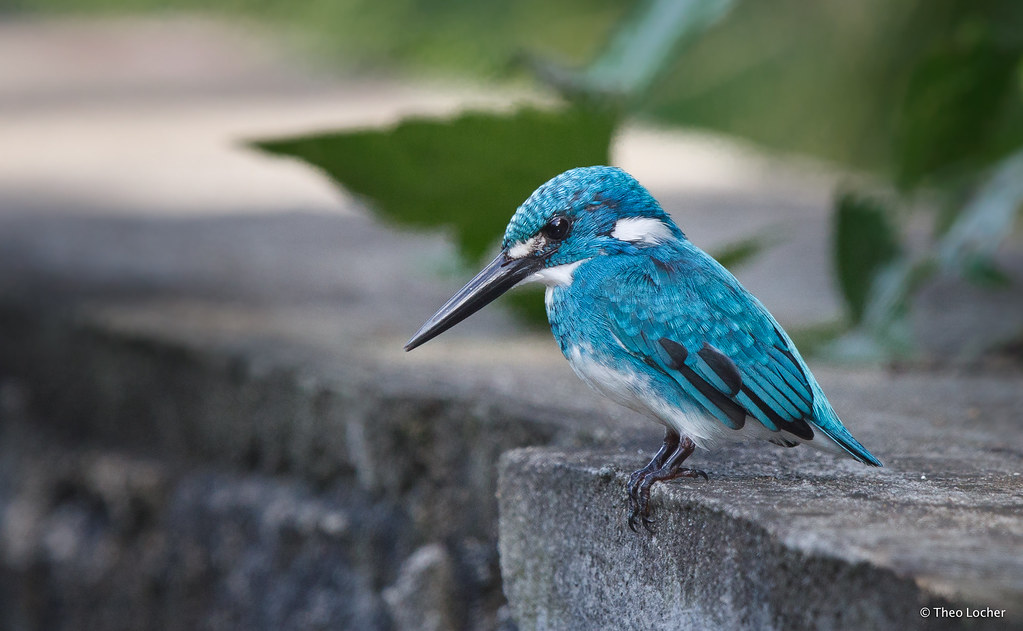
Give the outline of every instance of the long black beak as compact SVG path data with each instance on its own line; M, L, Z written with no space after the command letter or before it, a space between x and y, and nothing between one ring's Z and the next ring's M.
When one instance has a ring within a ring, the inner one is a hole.
M506 252L502 252L451 298L428 320L420 328L404 346L405 351L409 351L441 334L484 307L530 275L540 270L543 265L542 259L535 257L509 258Z

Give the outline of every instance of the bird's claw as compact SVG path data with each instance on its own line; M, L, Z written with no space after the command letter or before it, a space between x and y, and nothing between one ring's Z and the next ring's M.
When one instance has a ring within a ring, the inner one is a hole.
M634 532L638 534L637 523L642 524L643 528L650 534L655 534L653 527L655 520L647 516L640 516L635 512L630 517L628 521L630 529Z
M641 523L646 530L652 534L653 531L651 527L654 521L650 516L649 497L649 486L642 485L642 477L637 484L630 489L630 502L632 510L628 522L631 530L638 533L637 523Z
M634 532L638 532L637 524L641 524L647 532L654 534L653 526L656 522L650 515L650 493L652 485L656 482L670 480L685 477L692 478L701 477L706 480L710 479L704 471L695 468L666 466L655 469L649 465L643 469L636 471L630 476L629 485L629 497L631 508L631 513L628 519L629 528Z

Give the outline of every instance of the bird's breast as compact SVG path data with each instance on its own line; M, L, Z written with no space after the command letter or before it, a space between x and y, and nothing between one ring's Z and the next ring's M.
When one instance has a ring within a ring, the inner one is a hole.
M647 377L632 369L626 362L616 361L613 356L597 353L587 344L580 343L568 345L565 355L577 376L594 390L614 401L636 411L647 412L649 395L652 385Z

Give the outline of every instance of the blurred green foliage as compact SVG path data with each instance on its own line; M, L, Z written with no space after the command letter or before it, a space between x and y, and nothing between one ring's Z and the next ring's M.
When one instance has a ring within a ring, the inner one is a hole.
M1015 61L1023 36L1023 3L1016 0L820 0L739 0L724 19L710 26L669 61L646 91L633 97L629 113L665 122L720 130L786 151L810 154L912 184L936 163L932 151L943 150L953 157L964 147L983 143L986 160L1003 155L1023 131L1023 127L1008 93L1018 91L1021 73ZM292 33L330 66L345 71L508 76L510 61L524 52L576 66L599 59L602 50L616 43L616 29L654 0L307 0L0 0L2 10L40 13L159 12L201 11L268 24ZM967 132L958 123L972 118L981 129ZM1005 109L993 112L984 108L1000 98ZM978 120L972 114L983 108L988 115Z
M450 74L511 78L512 59L543 60L526 65L569 98L614 105L629 116L726 132L787 152L809 154L873 176L871 188L835 198L836 270L852 322L879 339L892 339L891 331L902 330L908 297L927 276L939 270L997 287L1011 283L995 262L995 249L1010 231L1023 198L1023 84L1023 3L1018 0L696 0L681 4L665 0L312 0L304 2L269 0L0 0L0 11L46 12L205 11L262 22L290 31L323 60L342 71ZM607 161L605 145L598 158L590 153L612 133L609 127L569 163L545 164L510 185L504 180L488 191L489 204L506 206L485 219L464 214L481 200L470 182L486 180L484 161L445 162L431 158L426 144L488 147L480 158L495 159L501 145L520 135L471 116L441 134L427 133L424 120L384 135L367 131L330 137L332 151L311 139L265 147L311 160L355 192L374 198L384 214L398 219L395 209L419 199L432 200L401 220L420 225L428 222L427 213L461 212L456 238L473 259L501 229L509 211L538 183L568 167ZM932 243L921 254L899 245L903 219L921 197L938 212ZM402 157L405 151L418 152L443 174L430 178ZM502 168L513 169L512 159L531 160L538 154L516 148ZM449 204L443 208L441 187L455 187ZM740 243L735 249L742 259L757 251ZM468 169L460 179L453 176L458 167Z
M902 57L908 70L895 92L900 99L892 110L891 157L882 174L901 195L886 205L850 195L840 198L836 208L836 259L841 285L854 323L860 325L859 339L872 339L880 355L912 348L912 339L906 317L913 292L935 272L951 273L991 288L1007 289L1013 283L995 264L995 251L1010 233L1023 203L1023 3L1006 0L967 3L944 0L927 4L927 31L914 23L905 28L905 36L927 34ZM939 212L931 242L921 251L910 253L897 245L898 231L891 225L920 193L925 193Z
M730 270L734 270L754 258L778 239L772 236L759 236L741 239L724 245L711 253L714 258L722 265Z
M399 225L426 227L440 226L450 228L461 252L474 262L483 259L489 247L499 240L512 213L541 183L561 172L580 165L608 164L611 139L618 117L610 111L571 107L548 112L526 107L511 114L466 113L452 119L408 118L393 128L346 131L255 142L256 147L272 153L299 158L319 168L351 192L372 200L376 214Z
M897 114L894 137L895 181L902 189L911 189L923 183L941 184L941 176L950 177L982 167L1023 144L1023 110L1019 106L1021 42L1015 46L997 46L986 29L965 41L936 42L935 50L922 54L908 80L904 98Z
M1019 89L1018 51L1023 40L1023 4L1014 0L876 0L805 2L798 0L774 0L767 2L740 2L727 18L679 56L636 107L638 113L665 120L724 130L783 150L815 155L852 168L871 171L912 187L934 166L999 137L998 127L1018 138L1019 112L1009 96ZM990 161L1013 142L1005 138L1001 147L992 146L984 156ZM932 154L945 151L946 160Z
M342 72L395 72L422 75L452 74L491 77L508 75L509 60L518 52L527 50L580 63L594 55L619 19L635 4L635 0L189 0L0 0L0 13L52 14L203 13L238 21L271 26L328 67Z
M461 253L475 265L499 241L514 210L544 181L563 171L580 165L609 164L609 149L618 117L612 110L570 107L550 112L526 107L510 114L467 113L450 120L407 119L390 129L358 130L255 142L253 146L275 154L299 158L317 167L352 193L369 198L376 214L400 226L443 227L451 231ZM546 320L542 302L534 295L511 295L512 303L535 320Z
M877 200L852 193L842 193L836 201L834 221L835 246L833 250L835 268L839 285L846 302L849 320L853 324L859 324L863 318L874 278L902 252L898 234L891 221L887 207Z

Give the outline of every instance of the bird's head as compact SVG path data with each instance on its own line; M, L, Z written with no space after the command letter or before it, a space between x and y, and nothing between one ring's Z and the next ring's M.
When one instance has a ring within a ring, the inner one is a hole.
M405 349L410 350L437 336L482 308L511 288L523 282L542 282L550 286L570 284L575 269L581 264L597 256L617 254L655 245L684 236L653 197L630 175L615 167L595 166L569 170L544 183L517 209L506 230L499 254L431 317L407 343Z

